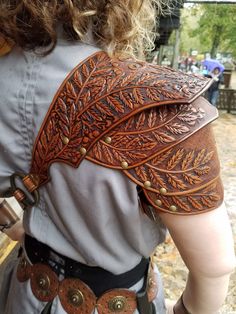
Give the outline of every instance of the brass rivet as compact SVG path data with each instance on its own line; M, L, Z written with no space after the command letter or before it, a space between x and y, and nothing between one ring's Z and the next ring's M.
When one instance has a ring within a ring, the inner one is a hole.
M86 148L82 147L80 147L79 152L83 155L85 155L87 151Z
M157 206L162 206L162 201L158 199L157 200L156 198L155 203Z
M152 184L151 183L150 181L145 181L144 184L145 189L146 188L150 188Z
M67 145L69 142L69 138L65 136L64 135L62 139L63 143L63 144Z
M106 137L105 140L106 143L109 144L110 144L112 140L111 137Z
M68 296L69 301L73 306L77 306L78 307L82 305L84 301L84 297L82 292L80 290L74 289L72 290L70 290Z
M124 160L121 164L121 166L123 169L127 169L128 167L128 163L125 161Z
M175 205L171 205L169 208L169 210L173 211L173 212L177 211L177 207Z
M113 298L109 301L108 305L109 309L113 312L123 312L126 306L127 302L125 297L121 296L117 296Z
M164 194L163 195L167 193L167 189L162 187L160 190L160 194Z

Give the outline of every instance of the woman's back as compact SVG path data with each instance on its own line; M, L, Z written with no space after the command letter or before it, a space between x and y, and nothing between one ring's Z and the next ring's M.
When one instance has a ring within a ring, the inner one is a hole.
M89 265L99 266L116 273L125 272L137 264L142 256L149 256L155 247L163 238L162 231L157 228L156 224L141 213L139 206L136 185L120 172L105 168L84 160L77 170L62 163L54 163L50 169L51 180L41 191L41 201L39 207L35 207L25 215L25 228L27 233L52 247L62 254ZM33 144L55 94L61 83L72 69L90 55L99 50L93 46L79 43L69 45L61 38L56 48L50 55L44 58L16 49L9 55L0 59L1 69L0 78L2 89L0 116L4 118L1 126L5 132L1 132L0 141L2 147L8 147L7 156L1 153L1 177L6 176L6 180L1 181L1 191L9 184L8 175L13 172L28 173L31 165L32 151Z

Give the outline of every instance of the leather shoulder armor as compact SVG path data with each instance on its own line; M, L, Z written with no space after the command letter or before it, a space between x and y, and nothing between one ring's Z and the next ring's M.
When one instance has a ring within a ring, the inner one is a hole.
M205 78L187 74L171 69L129 59L111 59L105 52L99 52L90 57L72 71L62 84L54 98L39 133L34 146L31 173L39 177L39 186L49 181L49 167L53 162L60 161L77 168L84 158L103 166L120 170L138 185L142 187L149 202L158 210L185 214L196 213L216 208L221 201L222 188L219 181L219 167L216 158L215 145L206 125L217 117L217 110L205 100L198 96L209 87L210 82Z

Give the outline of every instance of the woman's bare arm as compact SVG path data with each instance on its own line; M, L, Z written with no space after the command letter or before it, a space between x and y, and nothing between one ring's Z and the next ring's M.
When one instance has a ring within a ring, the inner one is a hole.
M211 314L216 313L224 301L227 293L229 277L235 266L235 257L232 233L228 216L224 205L221 205L218 209L205 213L197 215L185 216L180 216L163 213L159 214L166 225L184 261L189 270L189 276L183 298L186 307L191 314Z

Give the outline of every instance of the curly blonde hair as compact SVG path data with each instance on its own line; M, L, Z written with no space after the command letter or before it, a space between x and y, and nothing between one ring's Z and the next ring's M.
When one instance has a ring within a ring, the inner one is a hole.
M0 0L0 32L6 38L12 41L19 46L26 50L37 50L38 48L45 47L44 54L50 53L54 48L57 42L57 26L62 24L64 32L68 40L79 40L86 41L86 37L88 30L92 33L95 43L102 49L106 51L111 55L125 55L140 56L144 50L153 48L153 41L156 33L154 28L157 20L157 15L162 11L162 4L167 2L162 0L55 0Z

